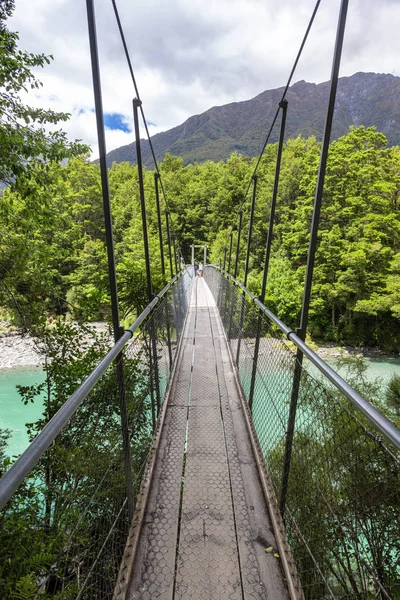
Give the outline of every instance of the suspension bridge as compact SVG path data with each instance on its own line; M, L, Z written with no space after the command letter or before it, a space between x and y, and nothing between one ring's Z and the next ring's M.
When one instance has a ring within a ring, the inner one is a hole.
M196 243L192 245L192 265L183 265L177 232L171 231L168 204L154 152L156 194L162 273L167 281L164 253L167 247L171 279L157 295L152 287L139 133L139 111L146 123L116 5L112 0L136 93L133 105L149 304L126 331L120 328L100 82L93 1L87 0L89 31L98 129L115 344L107 355L66 402L0 481L0 519L9 536L8 559L2 570L6 598L51 598L96 600L211 599L395 599L400 597L399 528L400 476L400 430L347 383L305 343L319 219L348 1L342 0L333 60L330 92L316 188L300 326L294 332L264 305L287 107L285 96L320 2L317 3L259 160L279 115L280 132L261 293L257 298L247 289L254 211L257 194L257 165L246 194L252 189L243 280L238 280L243 211L243 202L218 265L206 264L206 243L199 246L204 253L204 277L196 277L194 263ZM158 186L165 200L165 245ZM27 561L31 539L43 550ZM238 241L234 252L233 231Z

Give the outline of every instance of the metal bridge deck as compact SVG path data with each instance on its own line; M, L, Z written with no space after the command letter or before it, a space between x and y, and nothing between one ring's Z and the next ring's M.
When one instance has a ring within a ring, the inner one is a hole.
M200 599L236 600L243 599L284 599L289 598L279 559L272 552L266 553L265 548L277 546L261 486L228 351L216 307L205 280L196 278L176 373L166 409L153 476L151 480L146 508L139 527L137 517L131 536L139 538L130 544L136 550L126 554L116 598L151 600Z

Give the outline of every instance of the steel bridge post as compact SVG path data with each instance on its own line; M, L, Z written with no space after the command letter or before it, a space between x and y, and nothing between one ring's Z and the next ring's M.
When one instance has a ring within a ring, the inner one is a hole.
M250 212L248 235L246 255L245 263L244 278L243 283L245 287L247 284L248 271L250 258L250 254L252 233L254 217L255 204L257 187L258 175L254 173L253 177L253 191Z
M163 238L162 229L161 212L160 208L159 189L158 182L160 176L158 172L154 172L154 177L155 192L156 200L157 214L159 235L160 251L161 267L163 276L165 277L165 266L164 255Z
M230 324L227 328L227 321L226 317L228 310L230 315L232 311L229 310L231 305L232 295L232 287L227 280L225 285L226 291L224 307L224 311L222 317L225 329L228 339L230 339ZM230 236L228 262L227 272L230 273L232 254L233 237L233 233L231 230Z
M269 265L275 218L276 205L279 182L285 130L288 101L282 100L279 105L282 110L282 114L275 172L273 191L271 203L269 225L267 238L264 265L261 292L259 298L264 305ZM253 403L255 382L258 360L260 342L262 325L262 312L259 311L255 346L254 351L252 372L249 395L249 405L251 412Z
M243 212L241 208L238 213L239 215L239 221L237 233L237 237L236 250L234 270L234 278L237 278L238 267L240 248L241 234L242 230ZM230 315L230 319L228 331L228 339L231 339L232 326L233 314L233 309Z
M220 313L223 321L224 323L226 309L227 305L227 288L226 284L227 282L223 277L222 279L222 285L221 292L220 307L219 306ZM223 260L223 270L225 273L226 269L227 249L227 248L228 247L224 245L223 249L224 253Z
M174 276L173 267L172 257L171 244L171 236L170 232L169 219L170 212L168 209L165 211L166 221L167 234L168 246L169 254L170 272L170 276L171 280Z
M173 231L171 235L173 244L173 248L175 267L175 273L178 274L177 250L176 245L176 233ZM182 299L179 284L178 286L178 309L181 314L183 309L182 304Z
M241 234L242 230L243 212L241 208L238 213L239 215L238 236L237 240L236 249L235 263L234 272L234 277L236 280L237 276L238 270L238 265L240 249Z
M231 230L230 237L229 251L228 260L228 266L227 270L229 274L230 272L231 264L232 252L233 234L233 233Z
M165 280L166 269L165 271L164 247L163 244L162 225L161 214L159 194L159 188L158 183L160 176L158 172L154 172L154 176L155 192L156 200L157 214L159 235L160 251L161 264L162 274ZM170 369L172 369L172 357L171 338L169 317L168 310L168 305L166 308L166 323L167 331L168 349L169 361Z
M332 67L329 99L324 132L320 156L320 160L315 193L314 204L308 253L306 274L300 322L300 326L296 331L297 335L304 341L308 322L309 309L318 231L321 206L326 168L336 95L347 13L349 0L342 0L338 22ZM285 512L286 502L292 452L297 406L300 387L303 357L303 353L298 349L296 354L296 358L286 440L280 499L280 511L283 519Z
M142 159L140 142L139 119L138 111L142 103L138 98L133 98L133 104L134 124L138 174L140 198L142 222L142 230L143 234L147 284L148 300L149 304L153 299L153 289L151 276L150 259L147 225L146 210L144 188ZM154 372L156 392L157 410L157 416L159 412L161 404L160 393L157 350L156 335L154 324L154 320L150 320L150 327L151 349L149 353L150 357L150 372L152 378L152 367L154 367ZM154 416L154 411L152 408L153 420L153 426L155 429ZM154 400L152 397L152 402L154 405Z
M176 233L173 231L171 234L172 239L173 243L174 259L175 264L176 274L178 274L178 263L177 256L179 252L180 248L176 246ZM177 307L178 305L179 318L183 320L184 313L184 309L183 305L181 292L179 283L177 289L178 303ZM176 305L174 306L175 312L175 316L177 312Z
M177 259L176 244L176 235L174 231L173 231L171 235L173 244L174 261L175 265L175 272L177 275L178 271Z
M140 199L142 223L142 228L144 244L144 248L146 272L148 300L150 303L153 298L153 291L151 275L149 247L147 225L146 211L144 190L143 173L141 150L140 140L139 123L138 110L142 103L138 98L134 98L133 101L134 126L138 172Z
M118 342L121 335L117 283L116 276L112 221L106 153L106 148L100 74L98 54L96 26L93 0L86 0L89 38L96 118L102 190L107 252L113 328L115 342ZM134 512L134 497L128 420L125 389L123 361L123 356L120 352L116 359L116 373L120 406L122 441L124 460L124 470L127 496L128 512L131 520Z
M243 283L245 287L247 284L248 270L249 266L250 256L251 241L254 217L255 204L257 187L257 182L258 178L257 174L253 174L253 191L250 212L248 234L247 246L245 263L244 278ZM239 327L237 343L236 362L237 367L239 368L240 348L241 346L242 330L244 319L245 293L243 293L241 307Z

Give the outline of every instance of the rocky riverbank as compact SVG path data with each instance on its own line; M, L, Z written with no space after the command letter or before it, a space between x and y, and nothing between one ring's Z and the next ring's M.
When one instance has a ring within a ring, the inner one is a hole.
M316 352L323 360L332 359L338 358L344 356L344 357L353 356L370 357L374 358L389 356L378 348L357 348L349 346L338 346L334 344L320 344L316 350Z
M17 332L8 332L0 335L0 369L8 369L38 367L42 365L43 361L43 355L40 351L40 349L33 339L27 335L23 335ZM382 351L377 348L362 348L342 347L332 344L318 345L317 354L324 360L334 359L342 356L359 355L369 357L384 357L385 355ZM93 327L98 331L105 331L108 326L104 323L93 323Z
M0 333L0 369L14 369L21 368L40 367L43 363L44 357L37 342L33 338L28 335L13 331L5 331L3 326L3 333ZM90 324L98 332L103 332L107 331L108 325L105 323L100 322ZM110 337L110 344L112 344L112 340Z
M42 365L43 361L43 356L40 352L34 340L28 336L15 333L0 336L0 369L8 369L34 367L38 367Z

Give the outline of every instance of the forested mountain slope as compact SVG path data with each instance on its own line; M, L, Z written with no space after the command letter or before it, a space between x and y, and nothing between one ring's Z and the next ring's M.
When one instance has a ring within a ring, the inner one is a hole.
M192 116L182 124L168 131L156 134L152 139L157 159L162 160L167 152L182 157L185 164L197 161L227 159L234 150L246 156L256 156L260 152L284 88L265 91L249 101L231 103L223 106L214 107L199 115ZM334 139L346 134L350 126L374 126L386 135L389 146L400 144L400 78L389 74L357 73L349 77L341 77L339 81L333 130ZM286 138L294 138L300 135L307 137L314 134L320 140L323 131L329 88L329 82L317 84L300 81L290 87L287 96L289 103ZM136 162L136 151L133 143L114 150L108 154L109 166L114 162ZM147 140L142 140L142 150L144 163L152 168L153 162ZM272 142L277 141L278 131L277 126L271 137Z

